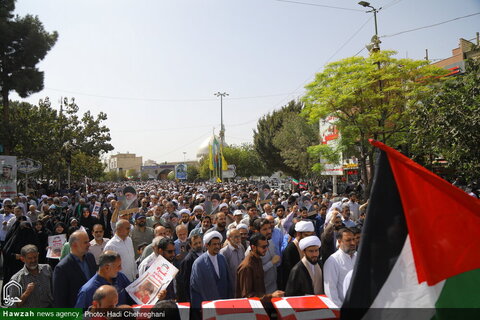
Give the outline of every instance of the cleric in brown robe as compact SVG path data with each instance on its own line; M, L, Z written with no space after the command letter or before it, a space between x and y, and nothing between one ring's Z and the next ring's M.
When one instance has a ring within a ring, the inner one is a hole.
M321 243L319 238L316 236L309 236L300 240L299 245L304 254L304 256L291 270L286 287L285 296L319 295L324 293L323 286L323 280L322 271L318 263Z

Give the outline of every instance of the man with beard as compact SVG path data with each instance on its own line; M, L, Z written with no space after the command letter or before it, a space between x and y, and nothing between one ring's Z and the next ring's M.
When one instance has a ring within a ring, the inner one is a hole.
M262 261L264 273L264 277L266 293L270 294L277 290L277 267L281 260L280 256L276 254L276 249L274 244L271 240L272 234L272 230L270 222L265 219L261 218L254 221L255 233L259 233L264 236L265 236L268 241L268 249L265 254L261 259ZM250 252L251 246L247 249L246 255Z
M299 243L303 238L314 235L314 226L312 222L308 220L303 220L296 223L294 227L295 229L295 239L288 244L283 252L282 257L282 275L280 283L281 285L281 289L285 288L291 271L294 266L304 257L304 251L300 250Z
M223 244L227 238L226 232L227 234L226 223L226 216L224 212L222 211L218 212L216 215L215 221L216 219L216 226L210 229L205 233L213 232L211 231L216 231L220 233L223 237L222 246Z
M204 209L202 205L197 205L193 208L193 212L194 218L190 223L191 224L195 227L199 227L201 223L201 219L204 213ZM189 229L189 235L192 229L193 230L192 228L190 231Z
M38 264L38 259L39 255L37 247L33 245L27 245L21 248L21 261L25 264L23 268L14 275L11 279L17 282L22 288L22 292L8 292L11 297L17 297L22 301L16 303L16 307L29 308L47 308L52 307L53 300L51 283L52 279L52 272L51 267L47 264Z
M345 297L345 293L343 289L344 280L348 272L354 269L353 268L356 260L356 248L354 236L351 230L346 228L338 230L337 237L339 245L339 249L328 258L324 265L324 281L325 293L338 307L342 306Z
M249 240L248 242L249 234L249 229L247 225L243 224L238 224L240 225L237 225L236 229L240 231L241 241L241 243L245 250L247 250L249 246Z
M138 200L137 196L136 191L132 186L127 186L123 189L123 193L125 197L125 204L123 204L121 210L127 209L138 208Z
M191 300L191 318L195 319L199 316L198 312L203 301L212 301L222 299L227 299L231 298L231 284L229 279L227 263L223 255L219 254L222 240L222 236L217 230L204 235L203 242L207 249L207 252L199 257L193 264L190 280L191 284L190 288Z
M316 236L309 236L300 240L299 247L304 252L304 256L292 269L287 283L285 292L286 296L318 295L323 294L323 281L321 268L318 264L319 258L319 249L321 245L320 239Z
M175 256L175 248L174 241L168 238L164 238L156 237L152 243L154 252L144 260L142 262L139 267L139 276L141 277L144 272L155 262L156 258L160 255L164 257L168 261L173 264ZM174 281L171 281L166 290L166 295L165 299L176 299L174 288Z
M156 224L162 224L162 226L165 222L165 221L162 217L162 216L164 213L164 208L163 204L159 203L151 210L153 211L153 215L149 217L146 218L147 227L149 227L153 228Z
M180 265L178 274L176 278L176 282L177 296L179 302L190 302L190 278L194 261L203 253L202 240L202 236L197 234L192 236L188 240L191 249L187 255L182 261Z
M225 246L219 252L225 257L229 270L229 274L232 285L232 291L235 287L233 286L236 282L236 275L237 269L240 264L245 257L245 250L241 243L241 238L240 231L236 229L232 229L227 232L228 237L228 241L225 242ZM232 292L232 296L235 294Z
M237 271L235 297L240 298L247 298L256 297L260 298L263 304L268 306L272 297L283 297L284 292L277 290L269 294L266 293L264 277L264 267L261 259L264 257L268 250L269 245L266 237L259 233L255 233L250 240L250 249L248 254L239 266Z
M200 235L203 237L206 232L212 227L211 217L209 216L204 216L203 218L202 216L200 227L198 227L194 229L190 232L189 237L191 237L194 235Z
M341 215L337 212L335 210L333 216L332 214L331 219L321 236L322 247L321 248L321 263L322 267L325 262L326 262L330 255L334 253L337 249L337 243L336 239L337 231L345 227L343 226Z
M146 216L140 212L135 215L135 226L131 232L131 237L134 249L136 248L142 243L151 243L154 237L154 230L151 228L146 226ZM139 258L139 253L135 251L135 259Z

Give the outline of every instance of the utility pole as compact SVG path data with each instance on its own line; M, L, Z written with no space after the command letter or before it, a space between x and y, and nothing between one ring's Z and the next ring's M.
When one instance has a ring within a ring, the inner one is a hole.
M357 3L364 7L368 7L372 9L373 10L365 11L368 13L372 12L374 13L375 33L374 38L373 36L371 42L368 46L367 44L367 49L372 52L375 52L380 50L380 44L381 42L378 36L377 13L383 8L381 7L377 9L370 5L370 3L365 1L361 1Z
M220 97L221 105L221 121L220 138L221 147L223 148L225 140L225 128L223 122L223 99L224 97L229 95L229 94L225 92L221 93L222 92L218 92L213 94L216 95L214 96Z

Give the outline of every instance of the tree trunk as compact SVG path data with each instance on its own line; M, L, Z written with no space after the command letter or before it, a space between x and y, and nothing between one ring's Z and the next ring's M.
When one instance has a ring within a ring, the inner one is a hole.
M9 117L9 91L4 88L1 93L2 97L3 112L2 127L3 135L4 139L0 143L3 144L4 150L4 154L6 155L10 155L11 153L11 146L9 136L9 130L10 126Z

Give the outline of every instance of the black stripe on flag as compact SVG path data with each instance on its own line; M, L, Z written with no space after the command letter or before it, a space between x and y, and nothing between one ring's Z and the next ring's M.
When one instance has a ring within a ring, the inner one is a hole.
M366 220L362 232L358 254L350 286L345 298L341 313L341 319L353 319L362 318L375 299L387 279L399 256L406 240L408 231L400 197L387 155L384 151L381 151L377 164L373 185L366 216Z

